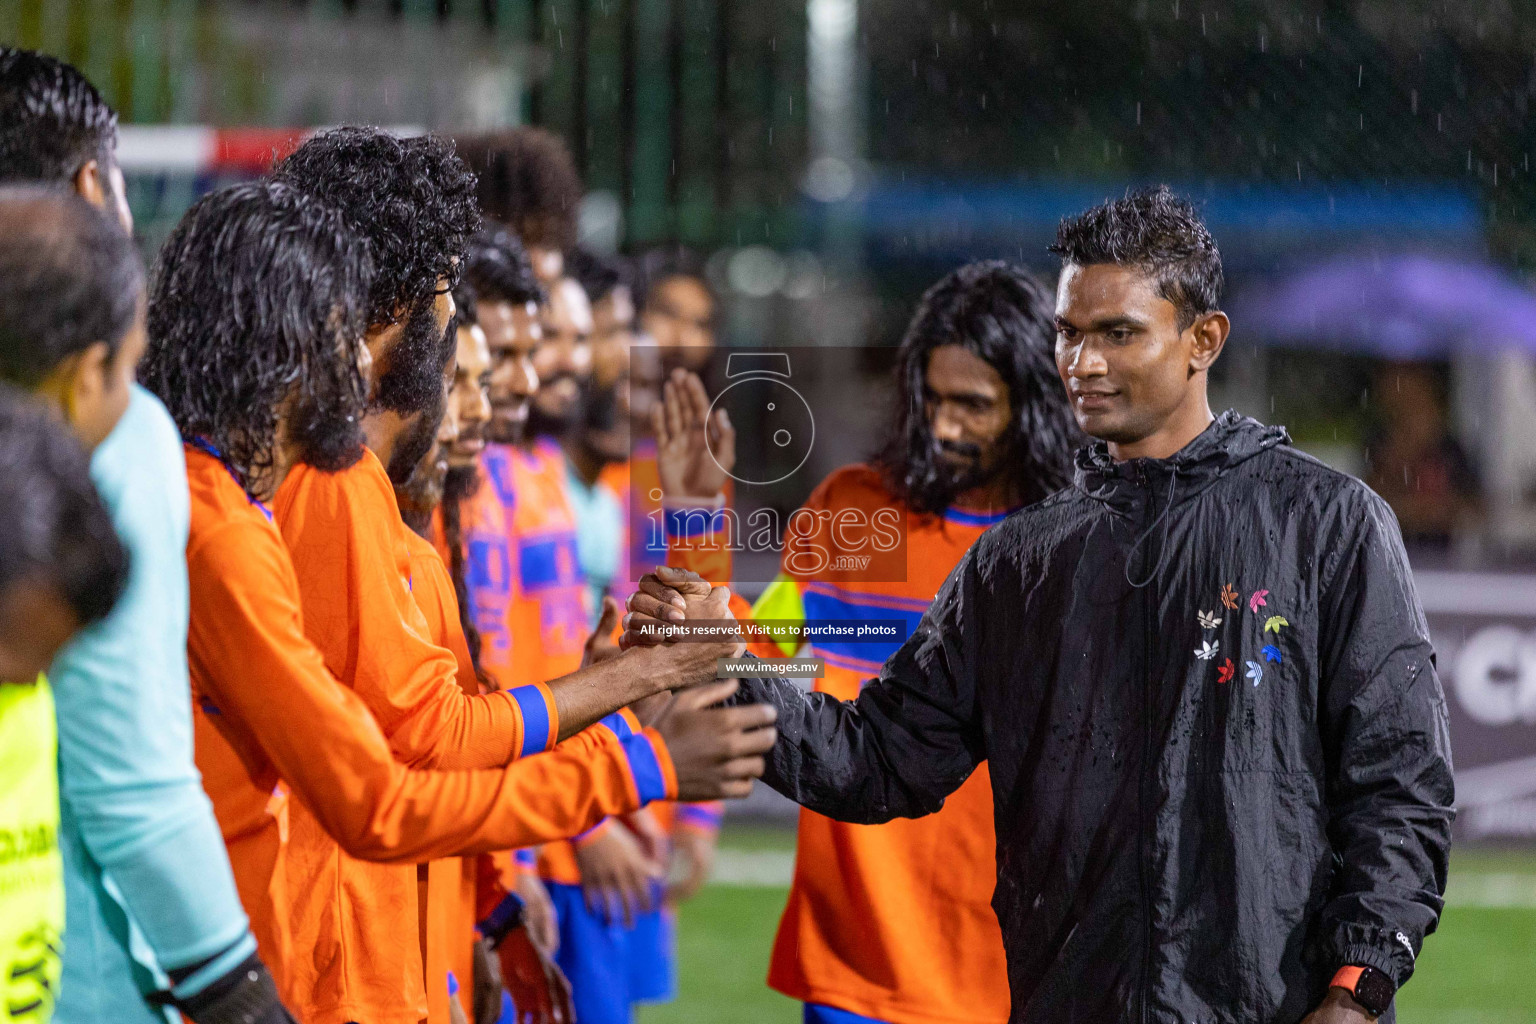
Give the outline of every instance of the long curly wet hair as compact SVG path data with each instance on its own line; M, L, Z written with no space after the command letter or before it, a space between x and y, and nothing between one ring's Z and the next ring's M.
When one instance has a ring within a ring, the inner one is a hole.
M526 126L458 137L458 147L478 179L479 202L485 216L512 228L526 245L565 250L575 246L578 212L583 190L581 180L568 146L559 136L543 128Z
M893 492L919 513L939 514L957 498L954 482L937 461L925 403L925 379L930 353L945 345L958 345L991 365L1006 382L1014 418L1003 441L1009 448L1004 465L1015 480L1018 496L1027 505L1043 498L1069 483L1072 453L1082 441L1054 362L1053 298L1043 284L1021 267L1002 261L978 261L958 268L931 287L923 296L899 348L896 378L898 401L886 444L872 459Z
M376 268L365 310L370 328L397 323L432 302L443 279L456 284L469 241L482 223L475 198L476 180L466 163L456 155L452 141L431 135L402 138L375 127L349 126L328 130L309 139L275 168L274 177L315 196L339 210L368 245Z
M322 468L342 469L361 456L361 424L366 392L355 353L366 326L365 305L373 270L370 257L338 211L285 182L265 180L232 186L199 199L176 226L161 250L152 274L147 320L149 345L139 368L139 379L165 403L184 438L214 448L250 495L270 493L280 411L295 395L289 429L305 460Z

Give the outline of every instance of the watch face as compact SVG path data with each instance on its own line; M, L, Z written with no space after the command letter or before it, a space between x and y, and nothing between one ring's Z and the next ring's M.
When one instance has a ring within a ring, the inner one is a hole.
M1355 986L1354 999L1373 1015L1378 1016L1384 1013L1389 1007L1395 994L1395 986L1389 978L1378 970L1366 967Z

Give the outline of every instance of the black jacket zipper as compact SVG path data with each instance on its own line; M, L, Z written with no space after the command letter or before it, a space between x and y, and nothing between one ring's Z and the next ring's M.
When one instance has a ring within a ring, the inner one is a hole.
M1144 638L1143 649L1143 767L1139 789L1138 813L1138 856L1144 936L1142 981L1139 987L1140 1017L1142 1024L1148 1024L1149 1014L1147 993L1150 986L1153 948L1151 897L1147 843L1148 833L1149 788L1153 783L1156 765L1152 756L1153 646L1156 640L1152 623L1155 606L1155 588L1157 584L1154 572L1143 593ZM1151 533L1157 521L1153 490L1141 466L1137 466L1137 480L1146 497L1146 524L1143 529ZM1144 558L1160 560L1163 552L1154 552L1148 547L1143 554Z

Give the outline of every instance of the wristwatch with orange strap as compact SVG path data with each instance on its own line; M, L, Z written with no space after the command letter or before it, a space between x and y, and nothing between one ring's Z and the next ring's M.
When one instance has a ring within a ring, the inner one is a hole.
M1396 985L1385 973L1368 966L1347 966L1339 969L1332 979L1330 986L1344 989L1349 992L1357 1003L1373 1017L1378 1017L1388 1009L1395 995Z

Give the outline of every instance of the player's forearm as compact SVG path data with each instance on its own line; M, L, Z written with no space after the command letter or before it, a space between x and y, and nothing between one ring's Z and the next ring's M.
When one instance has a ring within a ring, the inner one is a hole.
M190 793L180 784L100 791L87 801L69 800L71 815L93 860L112 878L134 920L162 968L172 970L229 948L249 932L248 921L239 901L223 840L203 789L193 780Z
M608 817L633 812L651 801L676 795L676 781L669 756L659 736L649 731L625 737L609 736L594 749L576 751L556 750L536 758L521 760L496 771L456 772L405 772L391 782L363 824L335 838L351 856L374 861L412 862L444 856L469 855L534 845L574 837Z
M563 741L621 709L656 694L706 682L714 678L716 659L733 653L727 644L684 643L666 647L637 648L612 659L576 671L546 684L552 694L558 720L558 737Z

